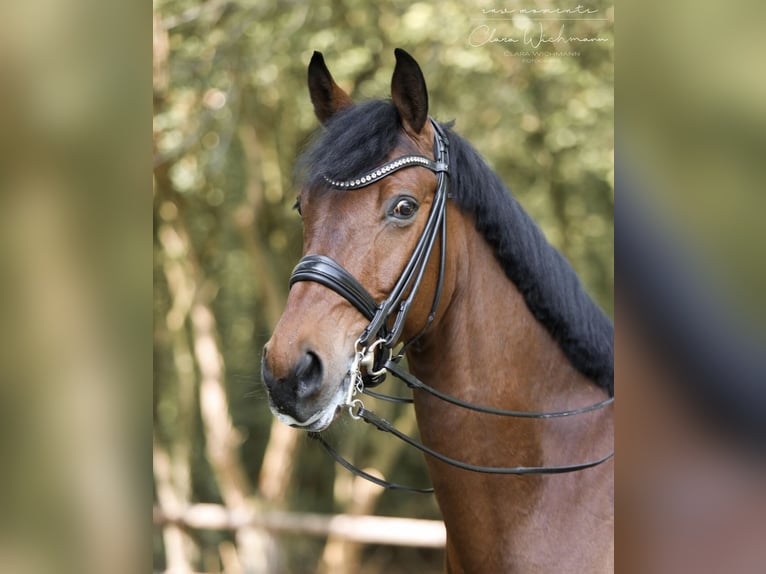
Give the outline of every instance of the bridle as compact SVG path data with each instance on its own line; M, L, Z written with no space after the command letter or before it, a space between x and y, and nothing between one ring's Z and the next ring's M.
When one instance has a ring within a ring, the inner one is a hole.
M575 465L527 467L487 467L468 464L443 455L401 433L387 421L366 408L360 399L354 398L358 393L389 401L411 403L412 399L385 395L369 390L383 381L389 372L412 389L419 389L449 403L478 412L511 417L543 419L572 416L604 408L615 401L612 397L586 407L558 412L535 412L498 409L467 402L446 394L424 383L402 368L399 364L407 349L427 331L436 316L443 285L446 255L446 206L449 195L447 181L449 173L449 141L442 127L430 118L434 133L434 161L422 155L407 155L394 159L359 177L341 181L324 178L331 188L343 190L361 189L399 170L414 166L426 167L437 175L437 187L425 226L402 273L388 296L379 304L352 274L330 257L318 254L307 255L301 259L292 272L288 285L304 281L317 282L342 296L370 321L356 342L354 359L349 374L351 379L346 404L352 418L363 421L448 464L470 471L494 474L556 474L583 470L603 463L614 455L614 451L599 459ZM396 355L392 352L399 342L407 315L420 286L438 236L440 240L439 272L431 309L422 328L402 346ZM315 431L309 435L318 440L336 461L359 476L386 488L431 493L433 489L412 488L387 482L366 473L344 459Z
M346 181L337 181L325 178L330 187L345 190L355 190L368 186L397 171L413 166L425 167L437 174L437 188L425 226L409 260L387 298L378 304L358 280L332 258L322 255L308 255L301 259L293 271L289 283L290 287L299 281L314 281L326 286L345 298L361 312L370 322L357 341L357 352L363 350L368 363L373 349L376 355L375 361L368 365L363 384L368 387L377 385L386 377L382 370L385 357L389 358L401 335L406 318L420 285L437 236L441 238L441 252L438 279L431 311L421 331L408 341L400 355L426 331L434 319L439 303L443 282L445 260L447 179L449 161L447 137L437 122L430 121L435 130L434 153L435 161L420 155L408 155L397 158L357 178Z

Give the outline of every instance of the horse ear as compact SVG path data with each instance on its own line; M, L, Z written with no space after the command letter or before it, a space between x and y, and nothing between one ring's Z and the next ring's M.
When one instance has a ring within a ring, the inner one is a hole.
M317 117L323 125L337 112L354 104L348 94L335 83L328 69L320 52L315 51L308 67L308 85L311 99Z
M405 127L415 134L419 134L423 127L428 116L428 97L426 85L421 69L413 57L401 48L395 49L396 63L391 86L392 98Z

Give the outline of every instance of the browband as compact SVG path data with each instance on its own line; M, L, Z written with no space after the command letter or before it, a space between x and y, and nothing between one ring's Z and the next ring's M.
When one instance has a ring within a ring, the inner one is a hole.
M447 163L434 161L419 155L407 155L388 162L360 177L344 181L337 181L324 176L324 179L333 187L340 189L344 189L353 190L365 187L403 168L416 165L428 168L435 173L446 172L448 171Z

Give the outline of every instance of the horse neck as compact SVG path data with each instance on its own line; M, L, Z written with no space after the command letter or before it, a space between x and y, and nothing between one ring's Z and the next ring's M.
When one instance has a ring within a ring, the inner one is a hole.
M505 274L486 240L475 231L472 219L453 208L450 214L450 227L458 232L452 234L447 251L451 256L448 271L452 284L448 290L451 294L443 315L409 357L412 367L441 390L463 396L470 396L481 402L523 410L558 410L595 403L606 398L606 391L582 375L572 364L544 326L532 315L521 293Z
M505 275L488 243L475 231L471 219L453 210L451 217L451 273L453 277L447 310L418 348L409 354L410 366L415 375L434 387L467 401L508 409L535 411L563 410L593 404L607 397L606 392L589 381L574 368L542 324L534 318L517 288ZM581 515L581 511L565 514L567 505L588 496L596 480L600 491L587 502L593 516L608 516L611 506L611 467L547 478L491 476L457 470L426 457L448 532L448 552L463 553L463 568L471 572L470 561L482 536L495 541L499 531L508 537L493 559L497 568L517 567L542 544L550 545L547 551L552 561L562 552L553 545L565 546L582 524L569 522L564 516ZM431 447L457 459L487 466L527 466L571 464L596 459L611 450L612 414L604 410L568 418L543 420L515 419L473 412L441 401L431 396L416 392L415 403L421 438ZM599 523L598 528L606 545L612 529ZM582 561L578 567L585 572L594 565ZM559 517L555 525L548 522L554 515ZM557 563L548 566L563 571ZM571 551L577 553L573 540Z

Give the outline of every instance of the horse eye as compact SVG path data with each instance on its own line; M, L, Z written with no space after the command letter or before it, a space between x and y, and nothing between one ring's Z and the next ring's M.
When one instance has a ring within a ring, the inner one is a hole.
M298 197L295 202L292 208L297 211L300 216L302 217L302 213L301 206L300 197Z
M405 220L409 219L414 216L419 206L413 198L407 197L399 197L390 212L390 215L398 219Z

